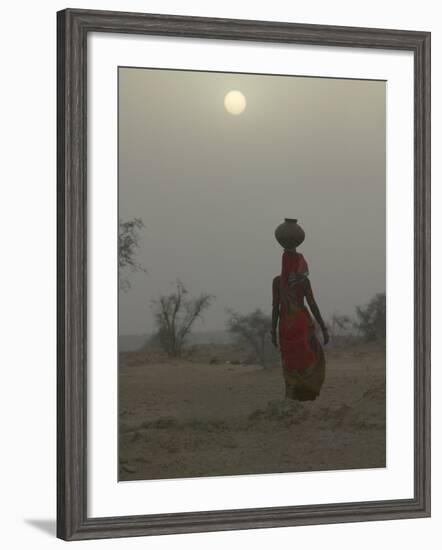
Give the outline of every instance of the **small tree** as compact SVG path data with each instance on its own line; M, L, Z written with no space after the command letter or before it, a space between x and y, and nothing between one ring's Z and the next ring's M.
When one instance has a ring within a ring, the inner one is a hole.
M345 332L350 329L351 320L349 316L345 315L334 314L332 317L332 323L335 328L336 326L336 330Z
M269 366L269 358L276 355L270 346L269 335L271 328L271 317L263 313L261 309L257 309L246 316L229 310L230 317L227 322L228 331L237 336L240 341L245 343L250 346L259 364L263 366Z
M203 311L209 307L213 301L214 296L207 294L202 294L198 297L192 298L188 296L188 291L179 279L176 283L176 290L170 294L153 301L153 306L155 310L155 319L157 327L157 337L161 347L170 357L180 357L187 338L196 319L202 316Z
M339 336L346 336L351 331L352 325L352 321L349 316L345 315L341 315L337 313L333 314L329 323L328 324L329 328L330 336L334 337Z
M146 271L144 267L136 260L136 254L139 247L140 230L145 227L141 218L135 218L132 220L124 222L119 219L118 250L119 274L119 288L124 291L127 291L131 286L127 275L124 271L129 270L133 272L140 271Z
M355 324L356 328L360 331L364 339L368 341L379 340L385 339L386 335L386 297L385 293L379 293L374 296L366 306L360 306L356 307L357 321Z

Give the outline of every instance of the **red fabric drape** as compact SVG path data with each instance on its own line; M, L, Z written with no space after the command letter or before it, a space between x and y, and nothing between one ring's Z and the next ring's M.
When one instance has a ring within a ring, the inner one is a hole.
M280 285L280 312L279 333L280 349L285 368L289 370L296 369L306 369L315 362L315 354L310 342L311 332L314 328L310 316L303 303L303 290L302 279L298 275L308 275L308 265L302 254L287 250L283 252Z

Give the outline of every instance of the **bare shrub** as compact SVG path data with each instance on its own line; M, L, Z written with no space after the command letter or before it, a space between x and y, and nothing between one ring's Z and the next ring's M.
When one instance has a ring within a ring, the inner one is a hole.
M181 357L187 338L191 332L194 323L211 304L214 300L214 296L209 294L201 294L197 297L190 297L187 290L181 281L177 280L175 291L168 295L163 295L158 299L153 301L153 306L155 310L155 318L157 329L156 338L163 350L171 357Z

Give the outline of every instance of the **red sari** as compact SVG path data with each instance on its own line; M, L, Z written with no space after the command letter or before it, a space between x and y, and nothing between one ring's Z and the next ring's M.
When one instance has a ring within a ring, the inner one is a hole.
M283 255L281 275L273 280L273 302L279 306L279 344L286 387L286 397L301 400L314 400L319 393L325 377L325 361L322 347L316 335L315 327L311 316L304 302L305 298L313 297L308 276L308 265L301 253L286 250Z

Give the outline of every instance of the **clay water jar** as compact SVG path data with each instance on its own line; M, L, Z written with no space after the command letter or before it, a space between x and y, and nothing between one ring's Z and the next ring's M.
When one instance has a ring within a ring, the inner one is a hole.
M285 218L285 221L276 228L275 233L275 237L279 244L285 249L293 249L299 246L303 242L305 238L305 234L302 228L298 224L296 219Z

